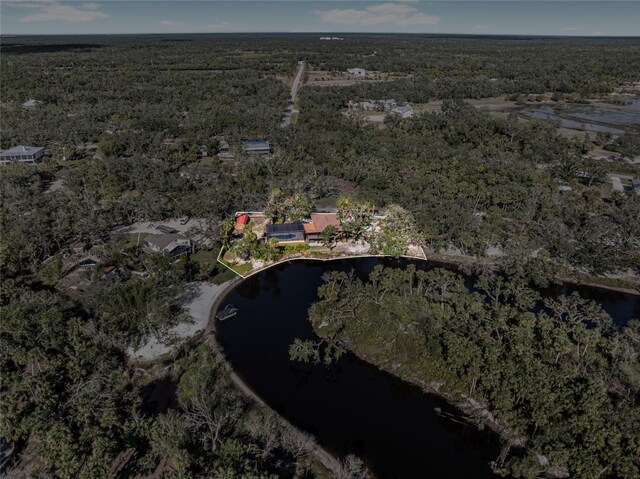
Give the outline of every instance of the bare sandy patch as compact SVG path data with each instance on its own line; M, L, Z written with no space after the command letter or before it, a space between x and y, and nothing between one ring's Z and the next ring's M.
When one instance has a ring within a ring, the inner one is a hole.
M178 324L169 331L168 340L162 340L156 337L150 337L146 343L136 349L128 348L127 353L133 359L139 361L151 361L169 353L185 341L204 331L207 326L213 305L228 286L229 282L218 285L207 282L193 282L186 285L184 308L187 313L188 319Z

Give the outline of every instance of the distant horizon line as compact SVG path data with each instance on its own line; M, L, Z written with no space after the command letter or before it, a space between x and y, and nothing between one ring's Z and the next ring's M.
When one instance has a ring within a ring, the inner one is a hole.
M409 33L405 32L328 32L324 31L310 32L280 31L237 31L215 32L199 31L201 32L129 32L107 33L65 33L11 34L0 34L0 38L25 37L61 37L84 36L120 36L131 35L142 36L146 35L161 36L194 35L259 35L263 34L272 35L326 35L335 36L339 35L348 36L388 36L392 35L407 36L457 36L480 37L518 37L529 38L533 37L540 38L578 38L601 39L611 38L640 39L640 35L583 35L561 34L533 34L499 33L430 33L426 32L422 33L416 32Z

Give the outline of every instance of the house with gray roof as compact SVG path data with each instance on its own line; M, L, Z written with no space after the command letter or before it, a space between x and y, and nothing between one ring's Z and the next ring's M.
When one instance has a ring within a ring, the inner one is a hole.
M257 154L268 154L272 152L271 146L269 142L265 140L242 140L242 148L245 153L254 155Z
M0 153L0 164L5 165L14 163L31 164L35 164L41 162L44 155L45 147L36 147L19 145L10 149Z
M346 70L348 74L358 77L364 77L367 75L367 71L363 68L349 68Z
M188 253L192 252L192 241L180 234L150 234L145 239L147 250L150 252L164 253L168 255L172 258L175 258Z
M406 105L402 106L398 106L392 109L392 113L398 114L399 115L403 118L408 118L413 116L413 110L411 106L409 105Z
M43 103L43 102L38 100L32 99L26 101L22 104L22 108L27 110L35 108Z

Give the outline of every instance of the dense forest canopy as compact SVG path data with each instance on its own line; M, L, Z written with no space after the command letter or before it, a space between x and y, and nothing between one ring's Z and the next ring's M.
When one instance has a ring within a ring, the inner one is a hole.
M551 476L584 478L599 477L608 478L637 477L640 473L639 444L640 412L637 405L640 374L640 322L633 320L621 329L613 328L610 317L596 304L580 298L578 294L544 299L519 276L481 276L472 291L467 287L463 276L443 269L421 270L410 264L405 270L377 266L365 283L344 272L334 272L319 290L320 301L312 306L310 316L316 330L331 346L330 355L338 346L347 347L373 363L421 385L428 384L465 405L478 422L492 425L502 432L505 450L494 466L499 471L521 477Z
M129 278L110 285L97 273L85 298L74 301L54 289L63 250L76 240L107 246L112 261L140 265L142 260L111 237L114 228L144 220L158 221L184 215L207 219L209 238L220 241L221 222L237 211L267 208L271 191L307 197L316 204L335 206L345 194L381 210L391 205L415 217L416 241L429 252L450 251L482 259L489 247L499 247L505 256L496 260L506 273L523 273L523 281L545 279L558 268L595 273L637 272L640 267L640 196L607 192L599 180L613 170L638 176L637 167L594 161L585 155L597 145L628 156L640 154L638 135L576 137L561 135L554 124L507 115L492 115L472 107L465 99L547 94L561 101L606 100L615 89L639 81L640 45L636 39L563 39L559 38L349 35L342 41L321 42L316 35L177 35L2 38L0 49L0 148L31 144L48 149L43 164L0 166L0 268L2 287L0 437L12 443L38 474L57 477L108 477L124 451L135 450L135 473L146 474L170 466L180 477L314 477L308 437L282 427L274 418L247 405L235 395L221 358L205 348L183 356L171 378L179 387L175 404L166 411L149 411L145 388L164 373L135 371L125 360L125 350L181 317L176 291L193 278L192 262L143 264L153 279L142 285ZM533 313L519 302L504 307L457 289L446 294L405 294L406 282L398 282L385 300L399 326L415 312L420 327L408 329L416 357L441 358L431 364L454 389L476 392L522 435L536 431L532 450L561 451L552 460L577 472L601 466L609 477L637 472L636 415L637 375L630 350L637 349L637 324L619 332L576 324L561 326L560 345L549 332L559 322L551 314ZM520 404L541 405L537 394L555 385L574 389L553 407L588 398L579 433L614 431L589 454L570 439L575 430L551 423L551 411L523 410ZM361 67L389 77L330 86L302 83L297 121L283 129L280 121L289 99L289 83L300 60L326 77L340 77L346 68ZM419 112L412 118L389 117L381 126L355 121L344 114L350 101L390 98L420 104L443 99L441 112ZM532 369L505 371L514 387L500 394L495 379L471 367L479 356L515 364L518 353ZM459 313L479 316L477 345L458 341L447 319ZM267 139L274 147L273 156L246 156L238 150L241 139ZM519 389L517 375L548 374L556 383L543 383L539 391ZM538 334L559 354L557 361L532 346L531 335ZM232 160L216 156L223 137L237 152ZM505 343L493 340L512 326L519 336ZM343 294L359 294L371 287L353 282ZM453 347L469 352L457 359L439 353ZM363 317L378 321L377 303ZM525 474L532 469L514 462L511 470ZM614 408L629 414L629 423L621 422ZM64 180L60 190L48 190L54 180ZM42 102L31 108L21 106L30 98ZM559 184L571 184L572 192L560 193ZM433 309L437 322L424 321Z
M239 209L265 207L268 192L276 186L288 191L305 190L314 199L335 197L345 187L380 207L396 202L414 214L427 245L452 246L466 253L482 254L488 245L523 245L529 253L540 248L560 262L599 271L623 269L639 264L637 243L638 199L620 197L606 203L594 189L582 188L578 194L559 196L555 181L575 180L573 173L592 166L580 163L579 156L593 147L591 141L562 138L550 124L495 117L459 103L449 103L442 114L422 114L411 120L388 120L384 130L352 122L341 114L350 100L392 97L413 102L549 92L591 96L609 93L617 86L632 82L640 69L637 41L617 39L446 38L422 36L351 36L340 42L320 42L314 35L97 37L5 39L2 45L2 147L30 144L47 146L50 159L43 168L22 170L16 167L3 172L3 264L14 270L31 265L74 237L94 237L107 232L114 224L179 215L219 217ZM282 130L279 126L289 93L282 79L293 74L297 59L305 59L312 68L341 71L352 65L405 75L391 81L363 82L341 87L303 87L300 118L296 126ZM276 148L276 159L244 158L236 165L213 158L207 177L185 178L180 172L197 164L200 150L215 154L219 135L236 144L242 138L268 138ZM65 188L53 198L39 193L53 177L65 178ZM78 146L97 144L98 155L79 155ZM44 103L27 111L19 106L30 97ZM61 163L60 159L80 156L83 160ZM633 148L628 140L620 147ZM608 168L600 165L594 175Z

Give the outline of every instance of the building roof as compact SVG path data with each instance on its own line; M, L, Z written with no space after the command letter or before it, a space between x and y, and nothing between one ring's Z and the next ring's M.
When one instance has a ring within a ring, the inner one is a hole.
M38 147L19 145L12 148L1 153L0 156L6 157L4 156L25 155L34 155L40 152L44 152L44 147Z
M274 224L270 224L266 225L266 233L269 234L279 233L300 232L304 232L304 227L303 223L299 222L293 222L295 223Z
M250 149L269 148L270 146L269 142L265 140L242 140L242 144L245 149Z
M194 235L189 239L195 243L199 243L205 240L206 240L206 236L204 234L200 233Z
M249 215L245 213L238 216L236 220L236 225L246 225L249 221Z
M611 177L612 185L613 190L621 192L624 192L624 187L620 178L621 177L613 176L615 177Z
M41 101L33 99L31 99L26 101L22 104L23 109L24 108L30 108L35 107L43 103Z
M341 225L336 213L314 213L310 215L313 222L304 224L304 228L306 233L321 233L329 226L333 226L340 229Z
M393 112L400 114L408 113L413 111L412 107L409 105L405 105L403 106L399 106L393 109Z
M179 243L182 242L186 245L187 244L183 242L190 242L187 238L182 235L178 234L149 234L145 239L147 243L159 249L169 251L171 251L181 244Z

